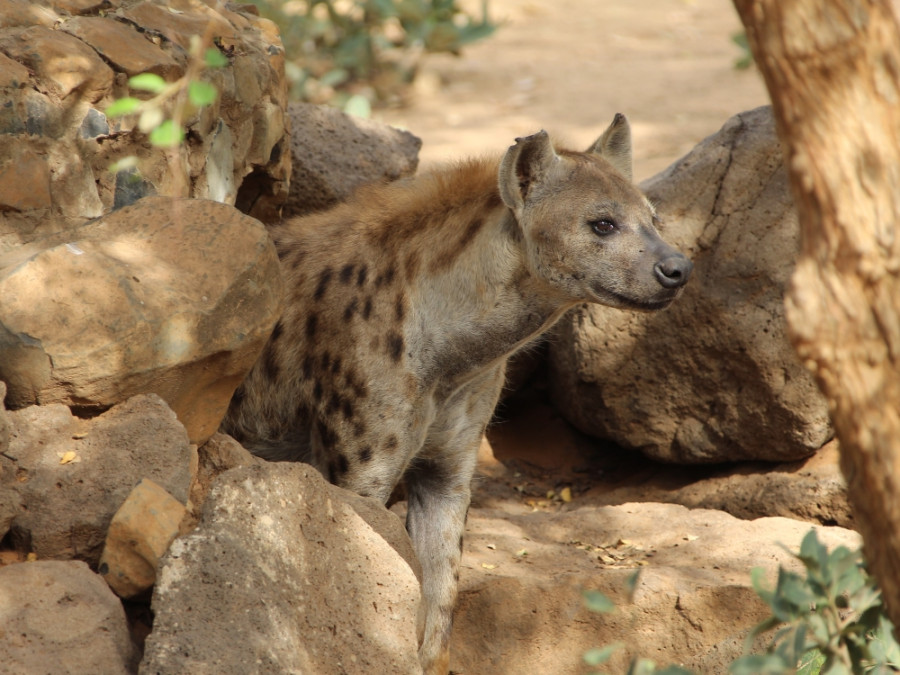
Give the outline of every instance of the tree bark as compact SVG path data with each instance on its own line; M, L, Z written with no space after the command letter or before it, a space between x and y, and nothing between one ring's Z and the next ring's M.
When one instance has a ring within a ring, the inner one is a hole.
M870 568L881 585L890 617L900 627L900 239L897 232L900 207L900 33L889 0L734 0L755 58L770 92L801 226L802 249L786 300L786 314L793 345L829 400L841 449L841 463Z

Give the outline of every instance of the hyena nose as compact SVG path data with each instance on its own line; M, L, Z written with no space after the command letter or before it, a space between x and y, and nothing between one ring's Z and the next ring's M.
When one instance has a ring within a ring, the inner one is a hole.
M655 275L659 283L664 287L670 289L678 288L682 286L687 282L693 268L693 265L686 257L679 253L675 253L657 262L654 268Z

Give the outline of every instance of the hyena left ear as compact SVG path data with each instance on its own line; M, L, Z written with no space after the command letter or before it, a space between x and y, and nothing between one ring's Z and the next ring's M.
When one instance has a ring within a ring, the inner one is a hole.
M601 136L588 148L587 152L598 154L608 161L611 165L630 181L632 181L632 146L630 126L626 117L618 112L611 124Z
M552 146L549 136L546 131L542 130L531 136L516 139L516 144L508 149L500 164L498 178L500 194L504 202L519 217L524 207L524 201L530 187L544 178L559 159Z

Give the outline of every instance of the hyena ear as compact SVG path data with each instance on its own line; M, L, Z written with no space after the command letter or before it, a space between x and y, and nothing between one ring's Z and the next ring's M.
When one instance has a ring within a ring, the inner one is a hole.
M608 161L611 165L630 181L632 181L632 146L630 126L626 117L618 112L610 125L602 135L588 148L587 152L598 154Z
M516 139L516 144L508 149L500 164L498 178L500 194L505 204L518 216L524 207L524 200L531 185L543 179L559 159L551 144L549 136L546 131L542 130L531 136Z

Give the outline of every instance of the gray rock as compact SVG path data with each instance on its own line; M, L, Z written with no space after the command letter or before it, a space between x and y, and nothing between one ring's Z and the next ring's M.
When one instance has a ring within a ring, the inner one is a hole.
M664 461L702 463L744 460L790 461L809 456L833 436L826 401L795 354L787 338L782 299L799 246L799 230L770 108L762 108L733 117L718 133L643 186L661 214L663 237L694 259L695 271L683 295L666 311L651 314L627 313L594 305L575 312L561 322L557 338L550 343L551 385L557 407L577 428Z
M281 311L282 283L278 259L264 226L229 206L207 200L180 200L160 197L148 198L81 227L16 249L0 272L0 378L8 384L7 406L59 403L100 411L139 393L156 392L171 406L187 429L192 442L201 444L217 430L235 388L255 361Z
M151 478L182 503L186 503L197 458L183 427L172 412L157 395L144 395L135 397L92 420L79 419L64 405L35 406L7 413L11 429L11 440L6 455L0 457L0 487L20 504L9 526L18 549L36 553L39 559L78 559L97 565L110 521L136 484L143 478Z
M292 176L288 199L283 209L284 218L327 208L347 198L357 188L365 183L394 180L415 173L421 141L410 133L379 123L350 116L332 107L293 102L288 109L291 125Z
M215 480L197 529L175 541L163 561L153 598L154 628L146 643L140 672L171 675L205 672L227 675L252 671L258 673L421 673L417 655L419 584L412 568L396 550L412 550L400 520L377 503L369 506L382 514L375 524L356 509L360 499L326 483L312 467L297 463L269 463L230 470Z
M83 562L38 561L10 565L0 568L0 595L3 599L0 647L0 672L19 675L81 675L87 673L114 675L134 673L136 657L122 605L103 580L91 572Z

